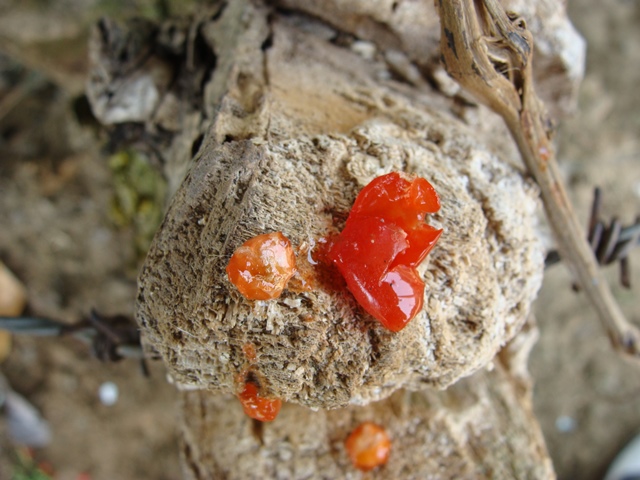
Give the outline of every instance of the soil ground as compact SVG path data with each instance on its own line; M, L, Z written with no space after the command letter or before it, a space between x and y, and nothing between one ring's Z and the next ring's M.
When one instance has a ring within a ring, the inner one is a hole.
M640 372L638 365L627 362L612 351L595 315L584 297L571 292L571 281L565 267L554 267L548 270L535 309L542 337L532 353L530 365L535 381L534 405L559 477L563 479L600 479L614 456L633 436L640 434ZM626 224L632 223L640 211L640 94L638 87L640 79L640 2L586 0L569 2L569 16L588 43L586 74L580 95L578 111L574 117L564 121L559 133L560 159L566 172L573 202L586 224L589 215L593 186L600 186L604 192L603 219L610 220L615 214ZM640 267L638 252L634 253L631 291L619 287L617 266L606 267L615 296L629 319L640 325Z
M112 173L100 148L104 141L93 128L82 125L79 105L37 76L32 76L9 58L0 57L0 90L5 94L30 81L28 91L15 110L0 115L0 258L27 285L30 311L72 323L88 313L93 306L104 314L132 314L135 291L136 254L133 227L115 228L111 219ZM59 479L91 478L95 480L126 479L179 479L176 393L166 382L161 364L151 365L151 377L145 378L134 360L106 365L91 357L85 346L71 339L40 339L15 337L12 352L0 367L14 389L35 404L52 426L53 442L35 455L51 465ZM640 431L640 370L614 353L586 299L571 290L571 279L563 266L549 268L536 308L541 337L530 358L535 385L534 404L560 479L601 479L608 464L622 446ZM594 185L604 188L604 219L617 215L628 225L640 211L640 54L640 2L632 0L575 0L569 3L570 17L588 42L587 70L576 116L562 122L558 137L560 157L574 204L586 223ZM619 288L616 266L607 267L614 293L628 317L639 324L640 258L632 254L632 291ZM107 380L116 383L120 393L116 405L106 407L98 400L98 387ZM13 450L0 428L0 478L8 478Z

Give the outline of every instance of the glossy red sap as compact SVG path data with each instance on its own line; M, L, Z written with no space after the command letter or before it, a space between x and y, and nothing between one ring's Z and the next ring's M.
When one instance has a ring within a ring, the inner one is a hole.
M442 232L425 223L425 214L438 212L440 206L439 199L433 187L423 178L410 179L398 173L391 173L375 179L360 192L349 215L344 229L329 250L329 258L337 267L345 279L348 288L362 307L391 331L400 331L422 308L424 283L415 269L425 258L434 246Z
M264 422L273 421L277 416L280 410L282 403L280 399L273 399L261 397L257 386L251 382L247 382L242 392L238 396L246 415L254 419Z

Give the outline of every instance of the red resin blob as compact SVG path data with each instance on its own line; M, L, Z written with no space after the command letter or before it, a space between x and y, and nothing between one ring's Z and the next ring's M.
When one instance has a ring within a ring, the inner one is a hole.
M390 454L391 442L386 432L382 427L371 422L364 422L351 433L345 442L345 447L350 458L354 466L359 469L365 471L371 470L387 463Z
M277 416L280 410L282 403L280 399L273 399L261 397L257 386L251 382L247 382L243 390L238 396L246 415L254 419L264 422L273 421Z
M348 288L362 307L390 330L398 332L418 313L423 304L424 283L415 269L425 258L434 246L442 232L425 223L425 214L438 212L440 206L439 199L433 187L423 178L410 179L398 173L391 173L375 179L360 192L349 215L344 229L330 248L328 258L339 270L345 279Z
M226 269L229 279L238 289L242 295L251 300L267 300L279 297L288 281L296 273L295 255L290 242L281 232L276 232L259 235L250 239L237 249L232 256Z

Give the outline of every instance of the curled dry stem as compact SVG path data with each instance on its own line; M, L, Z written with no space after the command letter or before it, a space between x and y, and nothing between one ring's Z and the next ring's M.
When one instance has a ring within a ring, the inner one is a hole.
M533 39L523 19L505 12L498 0L438 0L441 23L441 43L442 59L448 72L455 80L503 118L516 142L526 167L539 185L546 212L555 234L560 252L580 286L591 301L607 331L614 347L622 352L640 359L640 331L625 318L600 272L597 263L570 204L560 175L551 141L551 125L543 105L534 91L532 69Z

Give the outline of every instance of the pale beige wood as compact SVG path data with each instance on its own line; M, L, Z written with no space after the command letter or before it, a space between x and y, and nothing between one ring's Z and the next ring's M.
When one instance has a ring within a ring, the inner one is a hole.
M436 43L422 40L437 36L421 2L389 2L388 9L370 10L385 2L330 2L322 13L292 1L285 12L259 2L237 1L216 5L181 29L188 53L185 65L175 66L155 51L131 74L110 61L104 35L93 35L93 61L103 75L90 85L94 107L105 124L122 105L149 133L172 132L169 143L155 145L163 159L162 166L175 194L140 275L137 316L148 352L162 357L182 394L183 460L188 478L366 478L349 466L341 442L358 421L371 419L386 425L394 439L394 454L388 466L372 478L549 478L554 475L531 407L526 362L536 331L531 325L520 335L541 280L544 254L537 227L537 187L524 177L516 152L499 117L467 100L431 61L439 57ZM393 170L403 170L427 177L442 195L443 210L429 221L446 229L441 241L421 270L427 284L424 310L401 334L391 334L362 312L345 292L321 285L312 292L286 292L280 300L260 303L245 301L225 278L224 267L234 249L251 236L280 229L300 248L340 227L358 190L377 175ZM237 375L250 368L268 392L287 401L278 420L259 427L243 416L235 398ZM151 109L130 108L134 82L147 82L159 93ZM242 351L247 342L257 347L257 362L250 363ZM184 82L166 82L173 75Z

